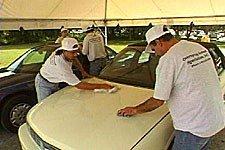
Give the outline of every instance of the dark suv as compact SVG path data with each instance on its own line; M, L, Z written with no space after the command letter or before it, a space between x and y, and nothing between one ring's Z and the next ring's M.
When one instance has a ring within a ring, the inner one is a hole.
M100 75L100 79L101 78L115 82L120 83L137 86L150 88L154 90L155 80L155 71L159 61L160 57L155 55L153 51L146 51L147 42L143 41L143 42L136 43L128 45L128 46L118 53L118 54L102 71ZM200 44L206 48L209 52L213 59L218 74L219 76L224 69L225 69L225 65L224 56L220 50L215 44L211 43L200 42L199 45Z

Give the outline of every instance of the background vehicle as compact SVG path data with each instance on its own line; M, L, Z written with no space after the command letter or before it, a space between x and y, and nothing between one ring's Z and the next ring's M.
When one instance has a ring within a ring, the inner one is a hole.
M96 93L92 91L85 91L75 90L71 87L67 87L55 93L44 100L41 104L37 105L30 110L27 116L27 123L21 126L19 130L19 138L23 149L35 148L48 149L135 149L167 149L173 138L173 130L172 120L169 111L165 105L162 106L153 111L127 119L128 118L121 118L116 116L116 111L121 108L138 104L149 98L153 93L155 81L155 69L160 58L151 53L145 52L146 42L129 45L123 50L104 68L99 77L100 79L95 78L85 79L89 82L107 82L117 86L121 89L117 92L112 94L104 93ZM200 43L209 49L211 55L214 60L216 69L221 80L221 84L225 85L224 57L215 44L205 43Z
M36 75L39 71L42 65L54 50L61 45L51 44L49 45L43 45L32 48L26 52L12 63L8 67L0 69L0 117L2 126L6 129L12 132L16 132L20 125L24 123L26 119L26 115L29 109L37 103L36 93L34 85L34 80ZM105 47L108 53L109 61L117 54L110 47ZM84 68L88 69L87 57L83 55L79 55L78 59L84 64L85 64ZM75 74L81 79L82 78L81 74L75 66L73 69ZM62 84L62 88L63 86L66 84Z

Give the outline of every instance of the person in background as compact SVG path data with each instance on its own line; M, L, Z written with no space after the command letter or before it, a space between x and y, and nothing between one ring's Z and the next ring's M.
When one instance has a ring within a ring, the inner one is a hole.
M61 44L62 40L66 37L68 37L68 29L64 28L62 28L60 34L61 34L60 38L59 36L55 42L56 43Z
M208 34L208 32L206 32L205 35L202 36L201 41L202 42L210 42L210 38Z
M79 89L87 90L102 89L111 89L114 87L108 84L89 83L82 81L80 81L73 72L72 69L72 61L79 55L78 46L79 48L78 43L76 39L72 38L64 38L62 42L62 46L55 51L51 55L46 61L40 70L35 79L35 86L37 94L38 101L40 101L46 98L46 97L59 90L59 83L61 82L65 82L69 85L73 86Z
M225 111L223 101L223 94L215 67L212 58L207 49L200 45L200 44L184 40L179 41L171 34L167 28L162 25L155 26L148 30L146 34L148 45L157 55L161 56L156 71L156 79L154 95L144 102L143 103L133 107L128 107L118 110L117 115L120 116L131 116L151 111L161 106L166 102L170 112L175 130L175 135L174 144L172 148L174 150L202 150L208 149L210 138L225 127Z
M83 41L83 46L82 53L87 56L90 63L90 68L89 73L92 75L99 75L101 70L106 66L107 58L107 54L105 49L103 37L97 31L96 33L93 27L88 27L86 31L86 35Z

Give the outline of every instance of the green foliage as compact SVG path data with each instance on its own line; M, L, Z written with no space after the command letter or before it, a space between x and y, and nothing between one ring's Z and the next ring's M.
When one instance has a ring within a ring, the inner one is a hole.
M35 30L24 30L21 26L19 30L5 31L0 31L0 45L17 44L25 44L29 43L40 42L55 41L59 35L60 31L60 29L55 29ZM107 27L107 36L108 40L120 40L124 41L139 40L144 40L146 31L150 28L151 24L148 25L150 26L134 26L130 27L128 26L122 27L118 25L115 27ZM201 29L207 32L210 31L224 30L225 26L224 25L216 26L197 26L193 25L193 30L196 30ZM79 42L82 42L86 34L82 33L78 33L76 29L68 29L71 31L70 34L71 36L76 38ZM179 31L186 31L190 29L190 26L186 25L174 25L172 28L174 29L176 33L176 37L180 39L178 30ZM100 27L101 31L104 32L104 27Z

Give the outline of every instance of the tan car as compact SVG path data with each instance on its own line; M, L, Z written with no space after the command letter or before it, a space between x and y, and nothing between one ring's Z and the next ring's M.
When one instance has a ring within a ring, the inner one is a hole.
M85 79L89 82L109 83L117 86L120 89L114 93L89 91L79 90L72 87L67 87L50 96L32 108L27 115L27 123L23 124L19 129L19 137L23 150L32 150L36 149L47 150L56 150L61 149L66 150L70 150L74 149L79 150L126 150L131 149L150 150L148 149L157 150L168 149L173 139L173 133L174 131L170 114L165 104L154 111L128 118L125 118L116 116L117 110L126 106L132 106L140 103L152 96L155 82L155 69L158 63L159 58L153 54L144 51L147 43L140 43L129 46L120 52L106 68L102 72L99 78ZM224 64L222 63L224 60L223 55L220 53L213 59L220 58L220 61L215 62L223 86L225 81ZM211 49L217 54L217 50Z

